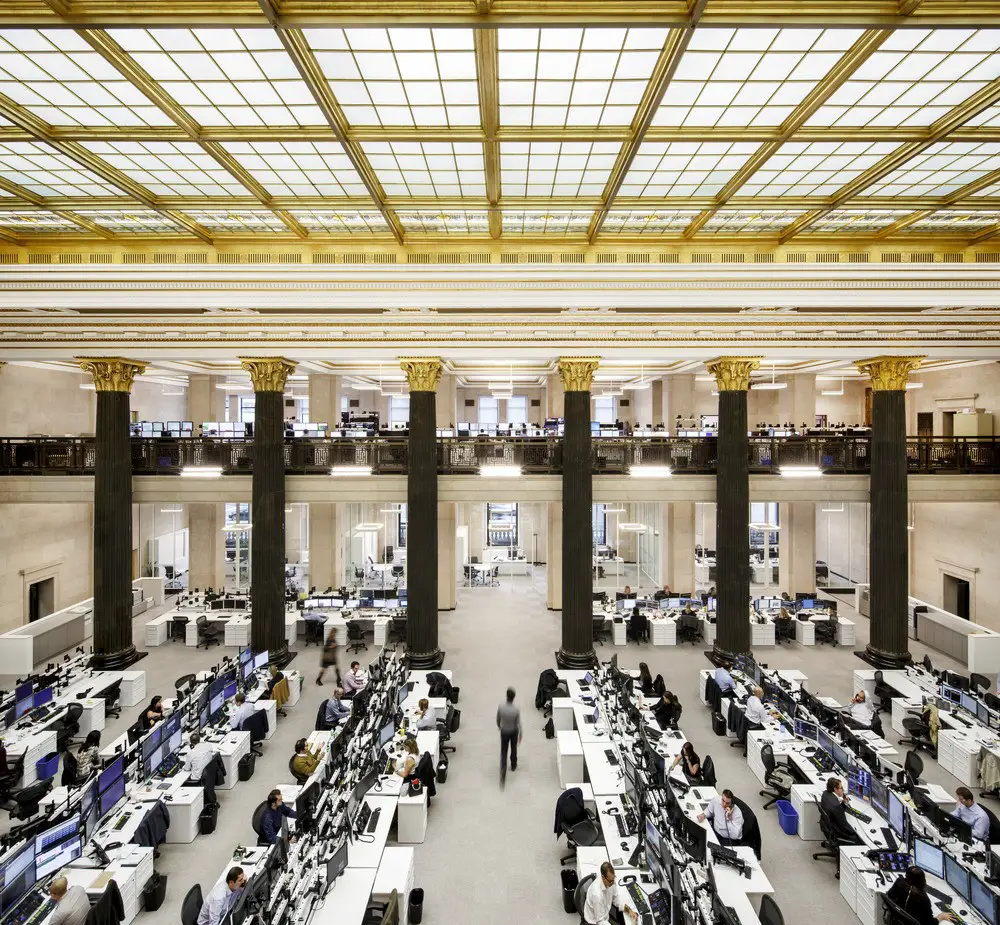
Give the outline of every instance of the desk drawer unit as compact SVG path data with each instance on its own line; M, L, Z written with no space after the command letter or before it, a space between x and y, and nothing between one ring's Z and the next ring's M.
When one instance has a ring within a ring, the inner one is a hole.
M858 872L853 859L842 850L840 860L840 893L847 902L852 910L857 914L857 902Z
M775 624L769 621L762 624L757 623L753 623L751 627L751 642L752 646L771 646L775 645Z
M145 631L145 643L147 647L156 647L165 643L167 639L167 634L169 625L169 621L163 621L160 617L146 624Z
M658 620L651 623L651 638L653 645L660 646L672 646L676 645L676 623L673 621L662 621Z
M146 700L146 671L124 671L122 675L122 681L120 697L120 706L125 707L133 707Z

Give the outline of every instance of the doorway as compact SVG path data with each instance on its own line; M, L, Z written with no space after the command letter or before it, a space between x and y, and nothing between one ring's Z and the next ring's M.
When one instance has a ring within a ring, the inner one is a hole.
M917 412L917 436L922 437L933 437L933 412Z
M29 622L34 622L47 616L54 612L54 589L55 579L50 577L30 584L28 590L29 616Z
M951 575L944 574L943 579L943 609L964 619L970 619L970 586L969 582Z

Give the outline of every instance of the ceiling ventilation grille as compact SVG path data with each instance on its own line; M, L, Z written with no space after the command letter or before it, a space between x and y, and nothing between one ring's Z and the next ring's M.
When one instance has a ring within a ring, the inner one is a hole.
M745 255L742 253L722 253L720 256L720 262L727 264L740 264L745 262Z
M220 264L240 264L242 255L238 253L219 253L217 259Z
M817 263L840 263L840 253L833 253L821 252L816 254L815 259Z
M429 264L431 261L431 255L426 253L411 253L407 255L407 263L414 264Z
M59 255L59 264L80 264L83 262L81 254L68 254L64 253Z
M931 252L914 252L909 255L910 262L917 263L935 263L935 255Z
M487 252L485 253L470 253L467 255L469 264L488 264L492 262L492 255Z
M501 264L515 264L519 263L520 254L516 253L505 253L501 252Z
M312 263L317 264L334 264L336 261L336 255L329 253L314 253L312 256Z
M985 263L1000 262L1000 251L996 252L979 252L975 254L975 261L978 263Z
M153 263L160 264L173 264L177 263L177 255L174 253L153 253Z
M617 253L598 253L596 256L596 262L599 264L611 264L619 262Z
M553 263L553 253L535 253L530 255L531 262L549 264Z
M808 256L806 253L796 252L794 253L787 253L785 256L785 263L804 263L808 262Z
M650 253L628 253L625 255L626 263L633 264L646 264L650 263Z
M659 262L662 264L677 264L680 262L678 253L665 253L659 255Z
M260 252L251 252L246 255L247 263L250 264L268 264L272 262L272 254Z
M946 253L941 255L942 257L942 262L947 263L960 263L964 262L964 255L961 253Z
M123 264L146 264L146 253L137 253L127 252L123 254Z
M183 261L186 264L207 264L208 262L206 253L185 253Z
M582 253L565 253L559 255L559 262L563 264L581 264L585 262L585 255Z
M48 264L52 263L52 254L28 254L28 264Z
M463 261L463 254L459 252L447 252L437 254L437 264L461 264Z
M345 264L357 265L369 263L369 257L370 255L362 253L344 253L341 262Z
M712 254L708 253L695 253L691 255L691 262L699 264L710 264L713 260Z
M285 264L302 264L302 253L283 253L278 255L278 262Z
M902 253L898 252L892 252L890 253L882 253L881 258L882 262L889 263L902 263Z
M755 263L774 263L774 253L757 253L752 256Z
M92 264L111 264L113 261L113 255L110 253L93 253L89 255L89 262Z
M17 253L0 253L0 265L7 265L16 264L19 262Z
M869 262L869 254L866 252L853 252L848 255L849 262L856 263L865 263Z

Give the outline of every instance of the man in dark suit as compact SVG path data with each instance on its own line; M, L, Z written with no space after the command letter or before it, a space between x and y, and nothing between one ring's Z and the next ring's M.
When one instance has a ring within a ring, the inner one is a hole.
M820 805L830 819L836 834L840 839L855 844L862 845L862 841L846 819L846 814L849 809L849 797L845 794L842 781L838 778L832 776L827 782L827 790L821 795Z

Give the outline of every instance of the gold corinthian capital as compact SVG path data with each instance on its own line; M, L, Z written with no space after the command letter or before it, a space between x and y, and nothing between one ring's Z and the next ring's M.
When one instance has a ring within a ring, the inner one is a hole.
M440 357L399 357L400 366L406 375L410 391L429 392L436 392L442 373L443 365Z
M121 392L130 393L135 377L142 374L147 367L148 363L117 357L77 357L76 361L82 370L92 375L96 391L101 392Z
M718 391L747 391L750 386L750 376L760 365L761 357L727 357L723 356L706 363L707 371L715 377Z
M590 391L593 377L599 365L600 357L560 357L557 363L557 367L562 383L565 392L571 392Z
M239 357L241 367L249 373L255 392L283 392L287 378L297 368L295 363L283 357Z
M902 391L906 389L909 373L917 369L920 365L925 356L888 356L884 355L861 361L856 361L855 365L862 374L867 374L870 378L872 391Z

